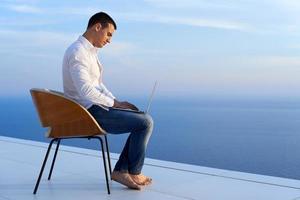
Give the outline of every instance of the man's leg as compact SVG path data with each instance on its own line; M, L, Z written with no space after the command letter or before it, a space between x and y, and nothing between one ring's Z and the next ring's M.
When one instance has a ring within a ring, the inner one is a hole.
M152 181L151 179L140 174L144 163L145 154L147 145L152 132L153 126L153 121L150 115L141 113L130 112L111 109L107 111L100 107L93 105L89 110L101 127L109 133L116 134L126 133L131 132L128 138L118 161L115 167L114 172L129 173L134 180L139 184L144 185Z
M133 118L131 123L135 123L135 127L129 132L131 132L128 138L118 161L115 167L115 170L123 172L128 172L131 174L137 175L141 173L144 162L145 155L148 142L152 132L153 126L153 122L150 116L149 115L141 114L136 114L139 116Z

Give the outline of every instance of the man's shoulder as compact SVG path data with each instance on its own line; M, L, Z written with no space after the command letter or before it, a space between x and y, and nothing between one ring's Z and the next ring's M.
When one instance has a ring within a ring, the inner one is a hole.
M86 50L80 41L78 41L78 40L74 42L67 48L66 53L68 55L75 55L73 56L80 54L85 54L87 53Z

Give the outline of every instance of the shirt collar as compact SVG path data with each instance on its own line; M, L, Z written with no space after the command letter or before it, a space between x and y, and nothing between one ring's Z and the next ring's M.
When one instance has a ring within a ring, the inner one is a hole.
M79 36L78 40L80 41L87 50L91 52L96 53L98 52L98 48L93 46L90 42L91 41L87 40L84 36Z

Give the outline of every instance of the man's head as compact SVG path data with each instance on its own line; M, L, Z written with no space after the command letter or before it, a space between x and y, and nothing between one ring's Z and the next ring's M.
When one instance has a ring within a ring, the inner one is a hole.
M114 32L117 28L116 24L112 18L107 14L103 12L99 12L99 13L94 14L89 20L87 28L86 33L84 34L87 38L95 47L102 48L105 44L110 43L110 40Z

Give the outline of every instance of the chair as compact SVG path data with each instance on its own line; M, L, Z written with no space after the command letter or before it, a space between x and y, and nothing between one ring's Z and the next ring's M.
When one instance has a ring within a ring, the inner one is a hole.
M39 185L48 157L49 153L53 143L57 142L56 148L48 177L48 180L50 180L61 140L68 139L81 138L92 139L96 139L100 141L105 174L107 190L108 194L110 194L110 189L108 177L106 161L103 144L102 135L105 139L106 150L108 158L109 170L111 176L111 165L107 139L105 131L101 128L97 122L87 110L83 107L74 101L64 96L63 93L51 90L45 89L31 89L30 92L38 114L40 119L41 125L44 127L49 127L48 131L46 134L47 137L51 139L44 160L34 189L33 194L36 194Z

